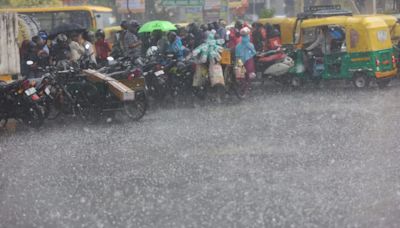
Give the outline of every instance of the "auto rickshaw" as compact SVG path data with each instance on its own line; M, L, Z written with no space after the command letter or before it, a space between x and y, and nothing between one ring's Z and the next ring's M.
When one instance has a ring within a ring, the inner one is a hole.
M394 49L395 56L397 61L397 67L399 71L400 63L400 24L398 20L395 16L389 15L373 15L382 19L383 19L388 26L390 31L391 38ZM360 16L363 17L365 17L365 15Z
M296 22L296 18L279 17L275 17L273 18L268 18L260 19L258 22L264 25L268 23L270 24L279 30L281 34L281 37L282 45L289 45L293 44L293 34Z
M332 17L308 19L300 22L299 33L296 37L294 54L295 66L290 70L291 76L291 84L294 86L299 86L306 81L311 81L318 82L322 80L343 79L353 81L354 86L358 88L363 88L369 86L371 80L376 80L379 87L384 87L388 85L397 72L396 61L394 54L393 47L388 26L382 18L372 16L372 17L336 16ZM310 49L318 39L323 40L311 50Z

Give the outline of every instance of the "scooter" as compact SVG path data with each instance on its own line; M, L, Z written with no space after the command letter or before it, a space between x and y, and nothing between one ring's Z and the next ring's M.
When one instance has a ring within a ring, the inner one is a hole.
M286 77L289 70L291 68L294 66L294 62L292 58L285 54L282 49L277 49L259 53L256 56L256 68L257 74L261 74L262 83L264 83L266 79L271 79L282 84L288 83L290 78Z

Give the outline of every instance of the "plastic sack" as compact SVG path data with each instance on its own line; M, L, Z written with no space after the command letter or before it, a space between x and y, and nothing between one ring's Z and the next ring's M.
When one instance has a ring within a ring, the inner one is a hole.
M207 67L202 64L196 64L196 69L195 73L193 77L193 87L200 87L204 85L207 79L208 75L208 71Z
M219 63L214 64L210 63L209 68L209 77L210 75L211 86L213 87L217 85L222 85L224 86L225 84L222 67Z
M235 75L237 79L244 79L245 77L246 72L245 67L242 61L239 59L236 64L234 70L235 68Z

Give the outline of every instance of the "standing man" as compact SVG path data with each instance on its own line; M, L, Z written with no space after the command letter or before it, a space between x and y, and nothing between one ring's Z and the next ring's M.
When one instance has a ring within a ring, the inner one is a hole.
M141 53L141 49L142 43L139 39L137 35L140 27L139 23L135 20L133 20L128 23L128 30L125 35L124 40L124 55L133 59L140 57Z
M71 52L71 61L77 63L81 56L85 54L85 50L82 44L83 44L82 34L75 32L73 32L71 36L71 41L69 45Z
M112 46L112 50L110 54L112 56L115 58L117 58L123 56L125 48L124 47L124 38L127 31L127 21L123 20L120 25L121 29L121 30L114 34L114 43Z

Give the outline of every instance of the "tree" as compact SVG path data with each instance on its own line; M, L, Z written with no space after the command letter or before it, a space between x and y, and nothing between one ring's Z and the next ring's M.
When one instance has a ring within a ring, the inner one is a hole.
M0 0L0 6L3 7L27 7L38 6L38 5L42 6L61 5L62 5L62 1L60 0Z
M260 14L260 18L272 18L275 14L275 9L263 9Z
M113 8L117 7L116 6L116 0L90 0L89 3L93 5L98 5L105 6Z

